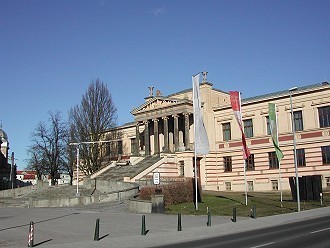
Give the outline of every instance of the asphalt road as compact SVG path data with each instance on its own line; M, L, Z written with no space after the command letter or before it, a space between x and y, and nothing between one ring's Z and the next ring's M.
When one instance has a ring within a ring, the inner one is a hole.
M256 248L263 247L267 248L304 247L322 248L330 247L330 216L319 218L315 218L293 223L267 228L223 236L175 244L175 248L192 248L196 247L203 248L211 248L215 247L228 248ZM156 248L166 248L173 247L173 245L167 245L163 246L159 246Z

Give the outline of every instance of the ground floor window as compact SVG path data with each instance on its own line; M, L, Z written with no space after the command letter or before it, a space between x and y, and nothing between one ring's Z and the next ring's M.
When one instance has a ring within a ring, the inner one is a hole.
M306 166L305 157L305 150L303 149L298 149L296 150L297 158L297 166Z
M269 166L270 169L275 169L279 168L279 162L277 158L276 152L268 152Z
M136 148L136 138L131 138L131 154L136 154L137 153Z
M248 186L248 191L254 191L254 186L253 181L249 181L247 182Z
M225 182L225 185L226 191L231 191L231 182Z
M278 190L278 180L271 180L272 188L272 190Z
M231 172L232 170L232 160L231 156L225 156L224 159L224 171L227 172Z
M251 154L246 161L246 169L247 171L251 170L255 170L254 155L255 154Z
M329 188L330 188L330 177L326 177L325 180L326 178L326 187Z
M184 175L184 161L180 161L179 164L179 176L180 176L184 177L185 173Z

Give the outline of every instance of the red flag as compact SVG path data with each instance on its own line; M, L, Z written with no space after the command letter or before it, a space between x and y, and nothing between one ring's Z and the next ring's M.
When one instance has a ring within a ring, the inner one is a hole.
M250 155L250 153L246 143L246 141L243 128L241 110L241 106L240 93L236 91L230 91L230 96L231 106L234 112L234 114L240 128L242 136L242 143L243 157L245 161Z

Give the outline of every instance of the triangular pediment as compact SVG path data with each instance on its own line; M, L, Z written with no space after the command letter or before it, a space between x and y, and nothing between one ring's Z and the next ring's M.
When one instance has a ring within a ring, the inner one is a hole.
M154 97L138 107L131 111L131 114L135 115L136 114L141 112L150 111L155 109L166 108L170 106L177 105L177 104L182 102L184 100L180 99L170 98L158 97Z

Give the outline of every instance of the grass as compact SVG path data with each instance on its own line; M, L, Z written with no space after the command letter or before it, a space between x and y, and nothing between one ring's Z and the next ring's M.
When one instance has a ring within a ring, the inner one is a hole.
M297 202L292 201L292 197L290 192L283 192L283 200L281 205L280 192L248 192L248 206L245 205L245 194L241 192L203 192L202 198L202 202L198 203L198 210L195 210L194 203L190 202L169 206L166 210L166 214L175 214L180 213L184 215L207 215L207 209L211 210L211 215L232 216L233 212L233 207L236 207L237 216L247 217L251 216L251 210L254 204L256 207L256 213L258 217L274 215L295 212L297 211ZM301 211L311 209L330 206L330 192L325 192L323 195L323 203L321 207L321 201L313 202L311 201L307 202L301 201L300 205Z

